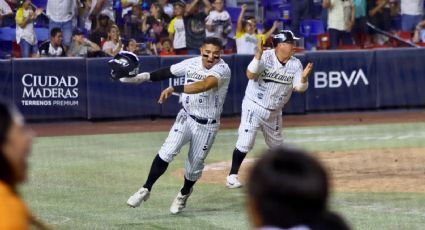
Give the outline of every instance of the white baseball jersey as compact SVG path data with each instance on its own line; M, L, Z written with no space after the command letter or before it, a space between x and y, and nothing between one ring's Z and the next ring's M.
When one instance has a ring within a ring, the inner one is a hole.
M247 153L253 148L258 129L262 131L264 136L265 141L268 147L271 148L281 145L283 142L283 138L281 134L282 124L282 112L281 110L290 98L294 87L301 83L301 78L303 70L301 62L296 57L291 57L285 65L279 62L275 54L274 50L268 50L263 53L260 63L258 79L254 80L250 80L246 89L245 96L242 105L242 110L241 123L239 127L236 147L239 151Z
M188 84L202 80L209 76L215 76L218 80L218 87L214 88L202 93L194 94L188 94L182 93L182 104L185 110L190 114L200 118L213 119L219 120L222 109L230 81L230 69L226 63L222 59L210 69L205 68L202 63L202 57L195 57L183 61L179 63L172 65L170 69L172 74L178 76L185 76L185 84Z
M294 86L301 84L301 80L303 69L301 62L295 57L291 57L284 66L277 58L274 49L265 51L264 52L260 61L260 65L258 79L254 80L249 80L245 95L246 98L251 100L265 108L271 110L280 110L290 99Z
M227 92L230 79L230 70L228 66L222 59L210 69L205 69L202 64L202 57L194 57L171 66L170 70L173 75L180 76L185 76L185 84L202 80L209 76L217 77L219 86L202 93L194 94L182 94L182 102L184 109L180 110L167 138L158 153L163 161L170 162L179 154L183 145L189 143L189 151L185 166L185 178L192 181L196 181L201 177L204 166L204 161L208 154L214 141L219 128L219 120L223 105ZM193 118L193 116L203 119L215 120L214 123L203 124Z

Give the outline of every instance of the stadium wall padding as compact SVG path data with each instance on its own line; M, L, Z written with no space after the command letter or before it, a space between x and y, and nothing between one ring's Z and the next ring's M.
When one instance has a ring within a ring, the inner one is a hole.
M95 59L87 59L87 67L88 119L120 118L157 115L160 114L161 107L157 102L161 88L160 84L149 82L137 85L131 84L125 84L118 81L115 81L110 78L110 70L107 63L110 58L97 58ZM143 57L140 62L139 71L152 71L159 68L159 64L160 58L151 56L149 57Z
M425 49L416 49L408 48L406 49L402 49L397 52L393 52L390 50L379 50L375 52L376 58L377 76L379 76L378 89L379 87L378 102L378 108L395 107L405 107L405 108L421 106L425 105Z
M152 116L175 116L181 107L178 96L171 97L162 105L157 103L161 91L170 85L182 84L183 80L178 78L161 82L149 82L138 85L125 84L109 79L108 58L85 59L81 58L45 58L41 59L16 59L0 61L0 96L12 99L26 117L31 120L44 119L88 119L121 118ZM309 52L297 56L305 66L309 61L314 63L313 73L309 78L309 88L305 94L293 93L291 99L284 109L284 113L295 114L317 111L323 112L365 109L370 110L391 107L405 108L425 106L425 94L422 89L425 84L425 69L423 65L425 58L425 49L405 49L350 51L323 51ZM245 75L246 67L254 56L247 55L224 55L223 59L228 63L232 73L231 80L222 115L233 115L240 114L242 101L248 80ZM148 57L143 55L140 59L140 71L150 71L176 63L190 56Z
M12 69L11 60L0 60L0 97L6 98L8 100L13 100L13 88L12 73Z

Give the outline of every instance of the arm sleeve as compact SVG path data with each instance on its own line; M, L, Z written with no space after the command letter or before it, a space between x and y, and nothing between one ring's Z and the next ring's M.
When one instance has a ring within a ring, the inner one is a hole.
M168 27L168 30L167 30L169 34L171 34L175 33L175 29L174 26L176 19L175 17L173 20L172 19Z
M19 24L23 22L24 20L24 13L22 8L19 8L16 13L15 20L17 24Z
M156 70L150 73L150 80L153 81L161 81L166 79L173 78L174 77L172 73L171 72L170 67L165 67Z

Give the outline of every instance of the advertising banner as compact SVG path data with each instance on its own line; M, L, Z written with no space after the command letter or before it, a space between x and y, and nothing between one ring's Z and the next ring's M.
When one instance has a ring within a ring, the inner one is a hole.
M81 58L50 58L30 59L24 58L22 59L15 59L12 61L13 75L13 86L14 90L13 95L14 100L20 110L27 119L56 119L83 118L87 118L86 91L86 70L85 59Z
M378 84L374 66L374 58L373 51L329 51L323 52L317 51L306 53L306 59L314 63L314 69L312 74L309 78L309 88L306 94L307 98L306 111L324 111L354 109L375 109L377 100Z

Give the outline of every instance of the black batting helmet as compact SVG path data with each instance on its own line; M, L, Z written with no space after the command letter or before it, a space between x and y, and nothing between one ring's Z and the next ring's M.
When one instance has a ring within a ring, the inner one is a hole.
M125 51L122 51L117 54L108 63L111 69L111 75L112 79L119 79L125 77L135 77L139 72L139 60L137 56L133 53Z
M289 30L282 30L278 33L272 36L272 39L273 47L275 47L280 43L292 43L296 40L297 40L301 39L297 37L293 34L293 32Z

